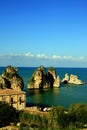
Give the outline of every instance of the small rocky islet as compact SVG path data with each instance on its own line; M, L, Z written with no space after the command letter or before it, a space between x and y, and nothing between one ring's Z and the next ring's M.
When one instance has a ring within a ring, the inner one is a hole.
M63 78L61 82L66 84L70 84L81 85L85 83L79 79L77 75L70 74L70 77L68 73L66 73L64 78Z

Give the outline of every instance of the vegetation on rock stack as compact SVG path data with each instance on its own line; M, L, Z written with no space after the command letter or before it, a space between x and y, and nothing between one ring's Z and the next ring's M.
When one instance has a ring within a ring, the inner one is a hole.
M22 77L20 77L18 73L18 69L16 67L8 66L7 66L5 71L4 71L0 77L0 89L5 89L6 88L18 90L23 90L24 86L24 83Z
M47 74L46 72L46 68L43 66L41 66L37 68L34 72L30 79L29 78L28 87L30 89L35 89L39 88L37 89L44 88L49 88L54 87L54 82L56 87L60 87L60 79L56 77L56 72L54 68L52 67L49 68Z

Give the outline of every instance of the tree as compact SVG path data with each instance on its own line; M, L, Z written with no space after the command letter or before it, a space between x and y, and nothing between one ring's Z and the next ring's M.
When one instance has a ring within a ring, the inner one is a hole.
M14 106L11 106L7 103L0 102L0 124L5 125L9 124L11 122L17 122L18 116L17 118L17 113L15 108L12 107Z

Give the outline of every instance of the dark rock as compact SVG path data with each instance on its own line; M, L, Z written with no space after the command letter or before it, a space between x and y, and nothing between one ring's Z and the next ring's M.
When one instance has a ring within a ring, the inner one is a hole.
M66 80L63 81L64 84L68 84L68 81Z

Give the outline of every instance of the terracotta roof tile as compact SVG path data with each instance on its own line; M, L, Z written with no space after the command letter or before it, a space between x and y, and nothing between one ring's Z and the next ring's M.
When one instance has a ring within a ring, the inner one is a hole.
M3 95L16 95L21 94L25 94L27 92L22 91L18 91L10 89L2 89L4 90L0 90L0 96Z

